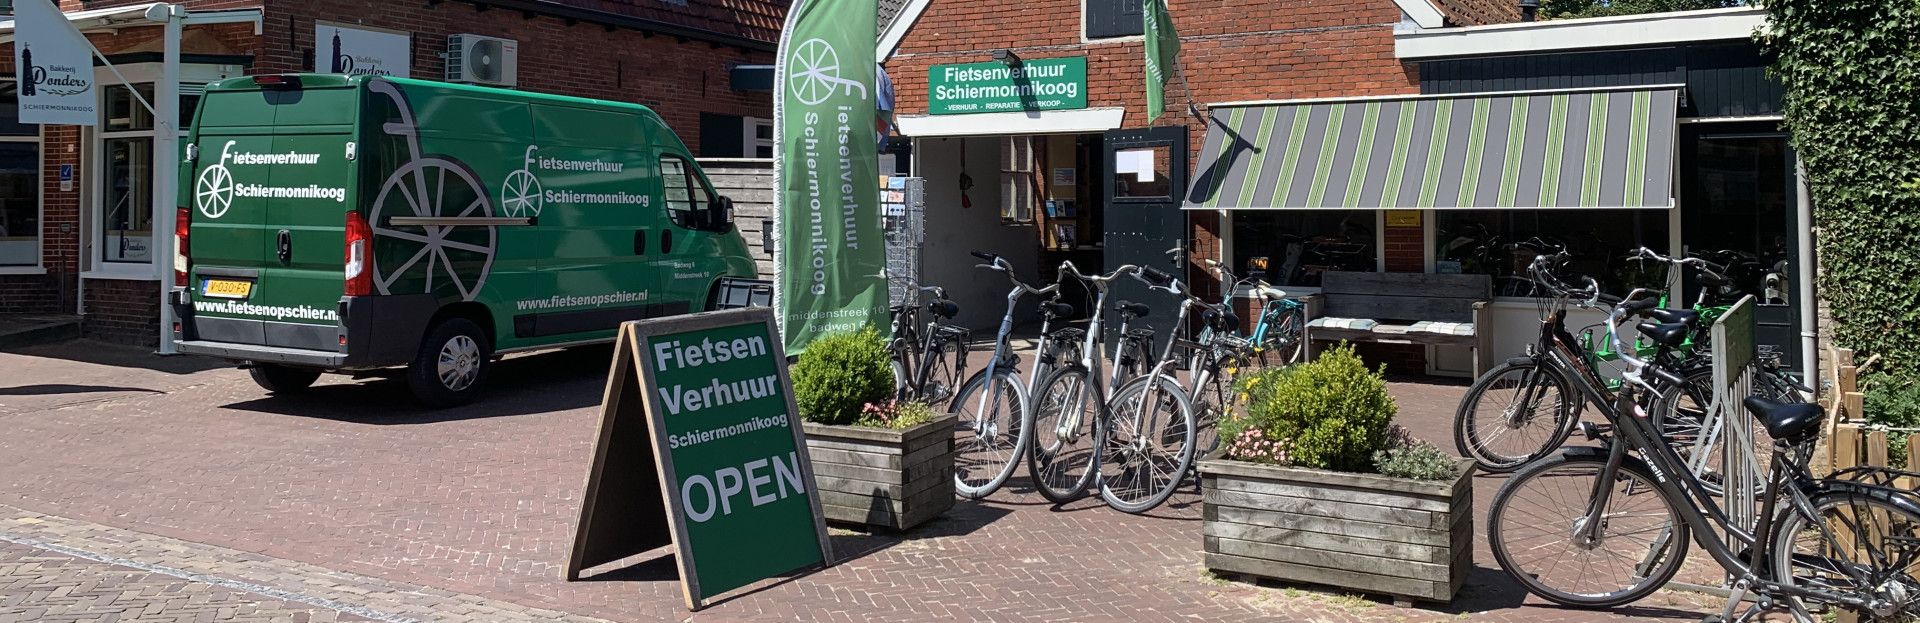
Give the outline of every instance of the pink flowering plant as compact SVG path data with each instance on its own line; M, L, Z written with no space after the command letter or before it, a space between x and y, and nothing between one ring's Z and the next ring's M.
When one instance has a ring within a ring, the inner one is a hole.
M1394 447L1397 436L1391 423L1398 409L1379 371L1369 370L1347 345L1327 351L1311 362L1276 369L1267 369L1241 379L1237 388L1248 408L1220 424L1221 437L1226 440L1226 458L1262 463L1351 472L1376 472L1374 453Z

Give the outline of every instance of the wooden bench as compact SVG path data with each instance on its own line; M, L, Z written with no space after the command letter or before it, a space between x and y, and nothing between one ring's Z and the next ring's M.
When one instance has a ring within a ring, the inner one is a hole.
M1312 341L1367 341L1413 343L1472 347L1474 354L1474 373L1476 377L1491 368L1488 305L1493 295L1490 275L1405 273L1327 272L1322 276L1323 311L1309 324L1308 335Z

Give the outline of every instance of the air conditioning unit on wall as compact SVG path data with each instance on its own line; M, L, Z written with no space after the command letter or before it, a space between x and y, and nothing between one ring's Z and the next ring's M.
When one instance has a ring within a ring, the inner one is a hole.
M517 86L517 41L508 39L471 34L449 35L446 62L446 80L451 82L512 87Z

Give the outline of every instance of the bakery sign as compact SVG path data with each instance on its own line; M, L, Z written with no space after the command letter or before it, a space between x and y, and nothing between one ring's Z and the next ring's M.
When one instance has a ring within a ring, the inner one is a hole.
M411 37L408 33L345 26L322 21L316 23L316 50L314 57L313 72L322 73L410 77Z

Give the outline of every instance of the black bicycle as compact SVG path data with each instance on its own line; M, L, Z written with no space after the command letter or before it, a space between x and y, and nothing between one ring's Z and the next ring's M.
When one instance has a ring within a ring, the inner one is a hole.
M1494 497L1489 519L1489 541L1498 564L1530 592L1556 603L1581 607L1610 607L1633 602L1661 588L1678 570L1695 541L1729 574L1734 593L1720 619L1746 622L1768 611L1785 610L1801 621L1812 622L1815 610L1845 609L1873 620L1902 620L1920 613L1920 582L1912 570L1920 560L1920 496L1861 477L1814 478L1807 468L1824 414L1817 405L1784 403L1758 396L1745 398L1743 405L1775 443L1761 504L1749 522L1716 506L1715 497L1664 437L1646 407L1661 390L1646 379L1654 375L1671 376L1673 371L1634 356L1619 340L1619 324L1656 308L1656 300L1638 300L1615 306L1606 320L1609 339L1622 350L1626 382L1612 396L1587 383L1578 387L1600 410L1608 424L1582 424L1583 435L1603 445L1568 447L1517 472ZM1687 328L1675 322L1637 326L1643 336L1679 335ZM1736 618L1733 614L1751 593L1755 604Z
M940 412L958 389L966 371L968 329L948 323L961 311L958 304L948 299L943 288L919 285L906 278L895 278L905 282L908 291L931 297L923 304L896 305L890 308L892 317L888 345L895 384L895 399L923 402ZM922 321L922 309L927 319Z

